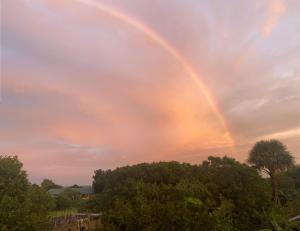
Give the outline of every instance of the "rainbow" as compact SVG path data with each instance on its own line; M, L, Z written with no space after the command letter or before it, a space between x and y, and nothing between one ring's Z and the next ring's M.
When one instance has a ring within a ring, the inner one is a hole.
M93 7L117 19L130 25L136 29L144 34L159 45L177 60L182 66L188 74L188 75L194 82L197 85L207 101L210 107L213 111L222 125L226 132L226 136L230 144L230 146L235 147L235 142L230 133L224 118L219 110L215 101L197 74L192 67L185 59L180 53L179 51L175 49L172 45L155 31L133 17L129 16L122 12L104 4L94 0L74 0L91 7Z

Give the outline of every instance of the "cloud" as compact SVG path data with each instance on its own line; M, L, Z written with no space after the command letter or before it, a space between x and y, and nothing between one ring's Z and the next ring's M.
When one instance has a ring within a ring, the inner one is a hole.
M297 31L291 25L299 18L297 6L287 1L285 7L294 10L287 12L278 33L268 33L269 40L262 39L257 31L266 17L278 13L271 5L267 15L251 1L244 2L231 0L231 4L215 1L155 1L125 0L121 2L113 0L105 2L133 16L152 28L172 44L197 72L216 100L217 105L237 143L237 152L231 149L227 131L223 127L198 88L185 71L171 55L131 26L96 10L71 1L5 0L3 4L3 32L1 44L3 55L2 59L3 99L0 105L0 147L2 152L18 154L31 178L36 182L47 176L63 184L78 183L89 183L94 170L98 168L109 168L146 161L175 160L198 163L211 154L231 155L243 161L254 140L274 134L286 134L285 131L292 131L299 126L299 47ZM280 136L294 153L298 153L299 147L296 142L299 137L297 132L292 137ZM283 45L281 35L287 35Z
M295 128L297 129L293 129L289 130L276 133L269 134L261 137L257 137L260 139L282 139L292 137L299 137L300 135L300 128Z
M287 9L284 0L269 0L269 6L268 6L266 19L261 32L263 37L268 37L274 29L278 23L281 16L282 17L283 16Z

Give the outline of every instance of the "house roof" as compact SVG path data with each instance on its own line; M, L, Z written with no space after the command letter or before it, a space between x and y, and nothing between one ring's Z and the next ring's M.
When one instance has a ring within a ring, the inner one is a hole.
M52 195L57 195L61 193L65 188L54 188L56 189L52 189L48 190L48 193Z
M91 187L93 186L81 186L78 188L72 188L72 190L80 192L82 194L86 194L84 195L89 194L93 194L94 192L93 188Z
M68 187L58 188L48 190L48 193L52 195L52 196L56 196L63 192L64 190L69 189L73 190L74 191L78 192L83 195L89 195L94 193L94 191L92 187L93 186L78 186L80 187L72 188Z

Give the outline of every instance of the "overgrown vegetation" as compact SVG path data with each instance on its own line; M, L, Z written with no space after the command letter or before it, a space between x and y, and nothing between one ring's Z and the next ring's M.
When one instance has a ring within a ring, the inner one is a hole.
M141 164L130 167L119 168L113 171L96 171L94 178L94 186L98 195L88 205L96 211L104 211L103 221L107 230L256 230L267 225L264 215L265 212L269 213L272 207L270 190L268 186L268 182L259 176L255 169L227 157L222 158L210 157L201 165L182 164L175 162L166 162L147 164Z
M287 222L289 218L300 214L300 166L293 166L293 158L282 143L276 140L258 142L250 152L249 159L251 166L240 163L230 157L210 157L200 165L181 164L177 162L164 162L148 164L144 163L105 171L101 170L95 171L93 186L97 194L88 204L88 209L103 213L104 230L213 230L218 231L263 230L300 230L300 226L295 222ZM261 171L267 172L270 177L266 178L260 175Z
M22 163L15 157L10 157L0 156L0 230L17 231L26 231L30 230L35 231L48 230L49 226L48 222L49 220L49 211L55 207L54 202L49 194L47 194L45 190L38 186L30 184L27 178L26 172L22 170Z
M251 165L243 164L229 157L210 157L205 161L198 165L174 162L144 163L132 166L121 167L114 170L95 170L93 185L96 194L87 201L83 201L77 193L67 189L54 199L45 190L61 187L50 180L44 180L41 187L29 183L26 174L22 169L22 165L16 157L0 157L0 230L47 230L49 226L49 215L64 213L63 211L75 208L84 211L102 213L102 230L150 231L179 230L228 231L251 231L260 230L291 231L300 230L300 225L295 221L290 223L288 219L300 214L300 166L294 166L292 155L286 151L285 146L278 141L258 142L250 153L249 158ZM260 170L267 170L273 174L272 180L263 176ZM60 213L54 213L57 209Z

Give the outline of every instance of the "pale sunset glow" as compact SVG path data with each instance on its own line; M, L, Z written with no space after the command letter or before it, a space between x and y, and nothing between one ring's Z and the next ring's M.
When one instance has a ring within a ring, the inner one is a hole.
M88 184L95 169L105 169L143 162L175 160L180 162L199 163L210 155L227 155L244 162L250 149L257 140L275 138L283 141L295 157L296 163L300 162L300 1L288 0L221 1L201 0L159 0L2 0L1 5L1 68L0 139L0 152L19 156L32 182L38 182L47 177L60 184Z

